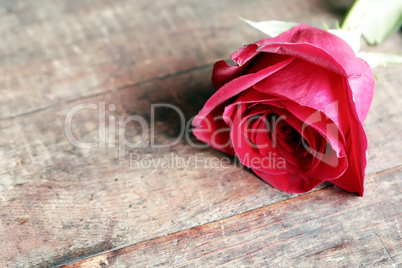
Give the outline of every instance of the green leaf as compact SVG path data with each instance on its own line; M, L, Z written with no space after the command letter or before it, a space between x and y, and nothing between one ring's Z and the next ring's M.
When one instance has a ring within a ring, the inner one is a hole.
M351 46L355 53L357 53L360 49L360 43L361 31L359 30L351 30L347 31L339 29L332 29L327 31L341 38L345 41Z
M261 31L271 37L273 37L277 36L290 29L298 25L298 23L290 22L278 21L274 20L257 22L252 21L239 17L239 19L245 22L255 28Z
M395 54L376 53L374 52L364 52L362 51L357 54L358 57L361 58L367 62L370 66L372 68L382 65L384 66L394 64L402 64L402 56Z
M328 25L323 21L322 23L323 25L324 30L329 31L330 30Z
M360 29L363 36L369 44L373 45L382 43L389 36L400 28L402 24L402 0L357 0L349 12L342 25L342 30Z

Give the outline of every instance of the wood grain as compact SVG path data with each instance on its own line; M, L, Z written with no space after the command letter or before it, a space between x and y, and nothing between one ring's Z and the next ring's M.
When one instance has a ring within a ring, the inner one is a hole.
M183 139L175 146L163 149L153 149L149 145L135 149L126 148L125 160L119 160L119 139L116 134L116 147L100 147L89 149L80 149L67 140L64 130L65 116L71 108L82 103L98 103L116 104L116 111L107 113L105 117L137 115L150 119L150 103L165 102L178 105L188 118L196 113L212 90L209 84L210 69L208 68L128 88L112 93L13 119L0 121L3 138L0 147L4 157L0 163L2 168L1 209L2 222L0 247L7 249L0 252L0 260L5 260L9 263L27 263L31 265L51 265L132 243L136 243L217 220L292 197L272 188L244 169L233 167L233 162L220 168L213 168L196 163L195 157L202 160L209 158L221 159L226 156L211 149L194 149ZM72 124L75 136L82 141L92 142L98 140L98 111L87 109L76 113ZM156 111L155 135L157 144L168 144L177 139L179 118L173 111ZM176 156L191 162L186 171L182 166L169 168L138 168L130 163L130 153L138 154L141 159L170 159ZM136 140L142 134L138 124L129 124L125 129L125 134L130 141ZM35 243L35 249L30 248Z
M369 175L369 190L364 198L360 199L325 184L312 193L301 196L285 194L264 183L247 170L234 165L233 159L218 169L196 164L195 159L223 159L227 156L211 149L196 149L183 138L173 147L155 149L149 145L123 150L119 146L123 133L131 143L140 140L144 132L138 123L133 122L118 128L119 117L141 116L150 127L152 104L165 103L177 106L184 114L186 122L196 114L213 91L209 81L213 62L224 58L243 45L265 37L236 19L237 15L256 20L277 19L301 22L319 26L323 20L333 25L337 14L330 13L321 2L311 0L233 1L226 0L218 1L138 1L44 1L38 2L0 0L0 25L4 42L0 42L0 246L0 267L51 267L77 261L108 251L115 252L75 264L89 267L108 262L118 267L128 265L132 245L143 251L148 245L182 231L184 242L193 245L202 238L191 237L193 230L220 228L219 221L228 222L226 227L236 233L235 216L249 221L233 242L239 256L248 253L253 257L252 246L241 248L236 243L250 232L250 239L257 235L251 231L258 215L267 226L268 235L258 234L260 240L270 240L274 231L260 211L281 211L294 205L297 212L293 218L290 212L283 212L275 225L303 223L309 220L307 212L316 209L315 216L324 218L321 223L352 218L356 211L384 216L384 223L374 223L369 228L376 236L361 232L348 242L350 246L337 248L347 255L343 263L356 264L352 259L360 254L356 248L368 250L370 244L379 252L376 260L388 263L379 241L388 241L384 245L395 264L400 262L400 250L391 248L395 240L383 238L384 228L396 226L391 224L401 211L394 196L400 198L400 165L401 101L399 92L401 67L379 68L377 74L382 80L377 84L374 102L365 126L370 141L368 175L386 170L384 175ZM176 112L166 109L155 110L155 143L168 144L175 141L179 134L180 118ZM347 232L328 226L325 236L317 236L314 241L322 241L323 246L309 251L312 255L305 263L323 263L323 256L332 257L330 248L336 239L354 233L349 223ZM130 160L130 153L147 160L178 159L190 160L189 168L136 168ZM97 105L97 110L82 109L72 118L72 132L79 141L97 142L97 148L83 149L70 143L65 134L65 119L71 109L86 103ZM400 50L402 37L399 32L380 47L370 49L386 52ZM274 245L273 251L286 248L296 249L305 237L301 234L287 241L284 237ZM143 256L156 264L183 249L179 243L159 259L157 250ZM223 237L214 233L208 251L220 248ZM393 204L381 207L374 201L381 194ZM194 265L201 265L205 260L195 250ZM107 138L110 129L115 129L114 148ZM99 107L106 107L104 123L99 121ZM331 205L341 203L344 213L338 217L339 211ZM102 140L102 129L106 132L106 140ZM210 255L218 261L224 256ZM324 241L329 237L334 237L331 243ZM118 159L120 151L126 160ZM308 227L300 225L300 232ZM169 245L165 241L160 250ZM239 263L248 258L239 257ZM128 251L115 249L128 247Z
M122 0L74 1L58 1L44 0L37 4L21 0L12 1L2 0L0 4L0 24L2 28L2 42L0 42L0 74L0 118L7 118L43 109L62 102L100 93L145 80L208 64L223 58L228 58L229 54L245 44L264 38L263 34L251 29L236 17L240 16L256 19L291 19L320 25L323 18L328 19L328 14L312 0L299 1L295 0L251 1L222 1L206 0L201 3L195 0L187 1L126 1ZM287 12L277 12L287 5ZM315 16L306 17L306 11Z
M402 254L400 250L402 235L400 224L402 217L400 206L402 199L402 191L397 181L402 177L402 166L393 170L370 176L367 184L368 194L363 198L356 197L333 187L261 208L208 224L162 237L110 252L63 267L100 267L103 263L110 267L245 267L249 266L258 267L399 267L402 263Z
M1 193L1 246L0 258L6 264L26 263L30 265L49 265L67 262L107 250L137 243L218 220L294 197L275 190L244 169L228 167L211 169L194 166L195 154L204 154L200 156L221 158L225 156L211 149L193 149L184 139L172 147L164 149L153 149L148 146L136 149L127 149L126 154L135 153L142 157L157 159L176 155L191 160L192 164L185 172L183 168L171 169L142 169L130 168L130 160L119 161L119 147L80 149L70 143L64 134L64 120L69 110L76 105L84 103L98 103L117 104L114 112L107 111L106 117L117 116L139 115L150 119L150 103L170 102L182 108L188 119L195 114L212 91L208 81L210 67L124 89L119 91L8 120L0 121L2 134L1 149L2 184ZM378 117L368 116L367 125L377 126L381 121L371 121L391 117L397 124L383 124L381 128L368 128L371 147L368 157L377 165L369 165L368 169L371 173L400 165L399 160L391 158L399 153L397 139L401 126L397 103L389 102L384 109L378 109ZM87 109L76 114L72 123L75 137L87 141L98 141L98 112ZM175 113L163 111L156 115L157 144L168 144L176 139L179 119ZM379 84L374 103L374 108L389 98L387 91L381 89L387 84ZM139 134L138 125L133 124L126 127L127 138L131 141L137 139ZM394 135L394 139L372 141L370 131L379 135ZM383 151L382 146L390 144L395 143L388 151ZM384 75L392 72L386 69Z

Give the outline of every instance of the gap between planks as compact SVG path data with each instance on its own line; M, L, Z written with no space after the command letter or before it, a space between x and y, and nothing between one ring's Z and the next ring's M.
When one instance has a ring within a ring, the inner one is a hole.
M258 210L289 201L293 201L295 199L303 197L309 196L315 193L328 188L335 188L335 185L328 185L320 189L313 190L305 194L301 194L291 198L284 200L279 201L265 206L257 207L253 209L247 210L241 213L209 222L204 224L198 225L192 227L187 229L183 229L178 231L149 239L144 240L136 243L131 243L124 245L92 255L90 255L82 259L74 260L70 262L63 263L56 266L61 268L65 267L66 268L72 265L78 264L82 262L85 262L93 258L104 259L99 257L103 255L108 255L113 252L117 251L151 241L159 239L162 237L170 236L193 229L203 226L211 224L228 219L241 215L250 213ZM77 266L72 266L75 267Z
M194 226L190 228L181 230L161 236L141 241L141 242L123 245L112 249L88 256L82 259L79 259L57 265L56 267L64 268L71 267L82 267L77 265L85 264L87 262L91 262L91 258L97 263L101 262L102 263L109 264L107 259L108 255L114 255L110 253L112 253L123 249L132 247L144 243L160 239L161 237L172 236L176 234L200 227L212 224L242 215L247 214L266 208L282 204L290 203L297 199L302 200L307 198L323 190L327 190L330 188L337 188L333 185L328 185L320 189L313 190L305 194L298 195L288 199L279 201L268 205L259 207L249 210L243 212L238 214L216 220L200 225ZM381 176L388 173L392 173L398 171L402 169L402 164L394 167L373 173L366 176L366 180Z
M173 77L199 70L207 69L212 67L215 63L210 63L198 66L197 66L183 70L172 73L143 80L134 83L121 86L115 88L111 88L104 91L86 95L75 98L69 99L55 103L54 104L42 107L18 114L6 117L0 117L0 121L10 120L28 115L34 114L40 112L59 106L66 104L72 103L77 101L100 96L132 87L136 87L153 81L162 80Z

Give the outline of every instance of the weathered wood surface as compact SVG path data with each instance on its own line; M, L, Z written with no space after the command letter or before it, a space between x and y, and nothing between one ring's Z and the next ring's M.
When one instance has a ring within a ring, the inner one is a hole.
M218 221L106 253L74 264L68 267L96 267L106 263L112 267L155 267L159 266L178 267L203 267L207 264L211 267L242 267L252 265L256 267L396 267L402 263L401 241L402 233L400 225L402 193L397 181L402 176L402 168L398 168L370 176L366 185L368 193L363 199L332 187L267 206ZM388 193L381 198L374 194L379 192Z
M238 20L237 16L259 19L269 17L275 19L292 19L302 22L320 24L326 13L313 1L280 0L268 1L220 1L208 0L201 3L197 1L124 1L102 0L85 2L44 0L39 3L21 0L13 1L1 0L0 5L2 35L0 45L1 70L3 74L0 78L0 94L5 97L0 99L0 118L7 118L43 109L61 102L101 93L137 82L212 63L242 46L264 36ZM314 14L314 18L307 18L306 14ZM26 98L28 92L30 97Z
M236 20L237 15L257 20L274 19L297 21L320 26L322 19L333 25L337 17L329 12L321 2L305 0L257 1L160 1L40 1L0 1L0 25L2 32L0 49L0 211L0 267L44 267L75 262L106 251L112 252L76 264L92 268L91 261L107 260L117 266L136 266L131 258L138 258L138 265L179 264L187 259L190 266L220 263L227 254L240 265L244 261L257 263L271 252L279 256L274 260L290 264L296 263L285 256L310 256L304 262L324 267L328 260L340 260L339 266L376 266L377 262L396 266L401 263L400 234L401 165L400 136L402 129L400 88L402 67L379 68L377 74L382 80L377 86L373 105L365 125L370 142L367 191L366 197L359 198L331 187L301 196L285 194L272 188L247 171L230 163L220 168L209 169L195 164L195 159L224 158L223 154L210 149L195 149L183 139L173 147L158 149L147 146L137 149L125 149L126 160L119 160L119 133L124 129L117 129L118 116L142 116L150 124L152 103L168 103L178 106L189 120L213 92L209 82L212 65L216 60L224 58L241 46L265 36ZM67 141L64 127L66 115L74 106L89 103L106 107L106 124L100 128L98 111L88 109L77 112L72 122L74 136L85 142L99 141L99 129L111 130L110 116L116 119L115 148L106 139L104 147L81 149ZM156 110L155 139L158 144L167 144L176 140L180 119L173 110ZM177 157L190 160L190 167L147 169L130 166L130 153L136 153L140 158L159 159ZM380 51L399 51L402 46L402 35L396 34L382 46L372 49ZM137 142L143 134L139 124L130 123L125 128L126 139ZM284 235L276 230L289 230L288 235L270 244L272 237ZM184 253L186 249L195 245L201 249ZM219 231L222 226L233 233ZM200 236L206 230L211 236ZM107 109L109 104L115 105L115 109ZM202 248L210 253L202 256ZM332 221L340 221L341 228ZM360 224L367 226L366 233ZM308 244L308 251L301 250Z

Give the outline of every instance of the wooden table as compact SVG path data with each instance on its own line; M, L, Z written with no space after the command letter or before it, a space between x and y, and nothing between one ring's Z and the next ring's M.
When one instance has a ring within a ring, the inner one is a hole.
M323 21L333 27L342 14L329 8L324 1L312 0L231 1L227 0L181 1L177 0L135 1L98 0L88 1L50 1L2 0L0 6L0 247L0 267L138 267L150 266L207 267L215 266L232 267L247 266L264 267L401 267L402 263L402 199L401 168L402 99L400 94L402 65L376 69L379 78L371 110L364 125L370 142L369 149L365 197L359 197L328 184L302 195L286 194L271 187L244 168L223 166L219 168L208 168L196 163L195 159L223 159L225 155L212 149L194 148L184 137L173 146L158 149L148 143L136 149L121 144L123 133L132 144L143 139L142 122L150 126L154 117L154 142L160 145L175 142L180 130L180 117L175 110L151 105L165 103L179 107L187 121L196 114L213 91L210 80L213 63L220 59L228 59L230 54L243 45L264 38L263 34L241 22L236 16L257 20L277 19L305 23L320 27ZM398 32L380 46L365 49L384 52L402 51L402 35ZM191 159L188 169L181 166L146 168L146 161L165 159ZM74 138L91 148L81 148L69 142L68 127ZM125 119L142 117L144 121L130 122L119 127L119 117ZM141 159L143 167L136 166Z

